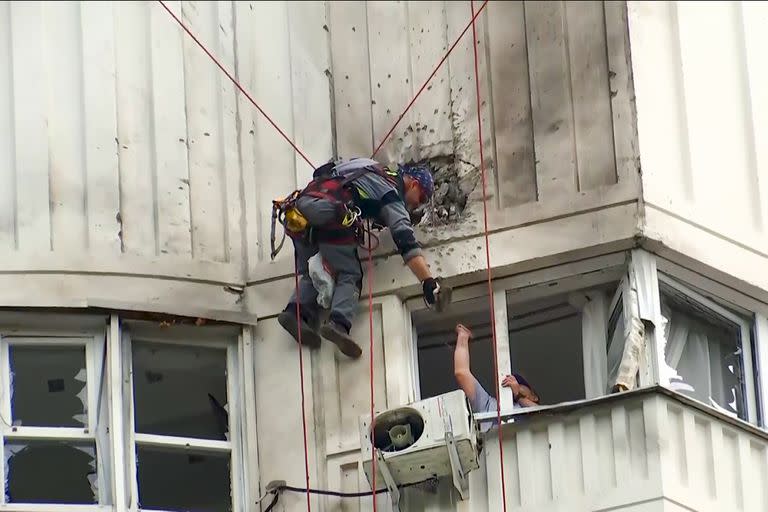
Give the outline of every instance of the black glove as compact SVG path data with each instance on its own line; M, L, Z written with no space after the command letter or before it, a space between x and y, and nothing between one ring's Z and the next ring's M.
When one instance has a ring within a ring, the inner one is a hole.
M424 280L422 284L423 290L423 294L425 302L428 307L433 307L437 302L440 289L440 285L436 279L430 277Z

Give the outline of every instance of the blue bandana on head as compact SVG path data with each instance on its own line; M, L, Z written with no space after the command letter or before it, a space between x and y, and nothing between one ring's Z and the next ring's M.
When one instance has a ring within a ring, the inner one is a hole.
M427 200L431 199L434 192L434 180L428 166L421 164L405 164L400 166L401 173L404 175L416 180L427 198Z

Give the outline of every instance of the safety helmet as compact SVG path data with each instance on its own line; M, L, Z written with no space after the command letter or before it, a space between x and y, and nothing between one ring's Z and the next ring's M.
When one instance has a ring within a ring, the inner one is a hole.
M409 177L417 181L421 189L425 196L427 201L431 199L434 193L435 186L433 176L428 166L424 164L404 164L399 166L401 174Z

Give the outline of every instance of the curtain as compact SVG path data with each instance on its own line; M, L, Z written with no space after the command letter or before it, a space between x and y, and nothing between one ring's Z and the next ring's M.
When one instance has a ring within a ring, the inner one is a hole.
M664 343L665 365L661 369L663 381L668 381L671 388L734 416L744 417L745 409L741 396L741 353L738 333L726 325L716 325L713 321L705 320L675 307L663 306L662 311L664 324L662 331L664 335L660 342Z

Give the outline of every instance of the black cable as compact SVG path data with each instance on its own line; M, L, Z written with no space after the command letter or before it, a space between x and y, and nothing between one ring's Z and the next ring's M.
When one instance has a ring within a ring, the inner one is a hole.
M275 491L277 496L282 491L294 492L303 494L306 493L325 496L330 496L342 498L359 498L388 492L388 488L383 488L373 491L368 491L349 493L345 492L315 489L308 489L299 487L289 486L279 486ZM437 478L430 478L430 479L398 486L399 489L402 489L426 483L437 483ZM268 506L267 511L271 510Z
M276 492L272 500L265 510L264 512L269 512L276 506L280 496L280 492Z

